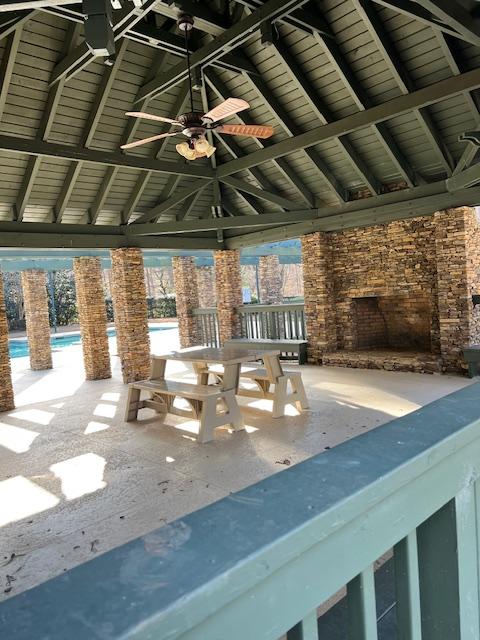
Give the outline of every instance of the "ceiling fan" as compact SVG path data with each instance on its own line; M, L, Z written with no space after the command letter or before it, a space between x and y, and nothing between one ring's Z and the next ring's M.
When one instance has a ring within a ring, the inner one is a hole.
M122 145L121 149L128 149L155 141L164 138L182 134L188 138L187 142L182 142L176 145L177 152L188 160L192 160L202 157L210 157L217 149L210 144L205 134L208 130L215 130L222 134L247 136L262 139L269 138L274 132L273 127L269 125L223 124L219 121L246 109L250 106L248 102L239 98L229 98L203 115L195 111L193 104L193 94L189 55L188 36L193 27L194 21L192 16L183 13L177 22L179 29L184 31L188 73L191 112L180 115L174 119L141 112L125 112L127 116L142 118L168 123L178 128L178 130L160 134Z

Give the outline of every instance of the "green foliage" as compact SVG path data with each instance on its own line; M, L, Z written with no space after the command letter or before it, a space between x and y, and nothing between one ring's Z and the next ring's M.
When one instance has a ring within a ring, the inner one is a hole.
M55 311L57 325L64 326L74 324L78 322L78 316L76 304L76 296L73 270L65 270L54 271L48 275L49 280L53 285L53 301L51 294L49 301L50 325L54 325L54 313ZM51 285L49 289L51 292Z
M168 296L163 298L147 298L147 311L149 319L168 318L176 318L176 300L174 296ZM114 321L113 304L110 298L106 300L107 318L109 323Z
M3 275L6 310L7 319L9 330L25 330L25 323L20 272L6 272Z

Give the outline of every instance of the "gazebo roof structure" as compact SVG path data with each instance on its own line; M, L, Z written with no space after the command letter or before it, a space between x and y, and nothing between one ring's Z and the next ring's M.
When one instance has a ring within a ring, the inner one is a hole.
M314 230L328 231L432 213L436 210L480 203L480 164L475 162L477 145L458 139L479 124L480 21L474 0L294 0L204 0L124 2L112 15L116 50L114 58L94 57L85 42L81 5L63 0L9 1L0 2L0 33L2 84L0 91L0 239L1 247L95 249L135 246L150 249L205 250L242 247L296 237ZM216 154L210 159L184 160L175 152L176 137L121 152L120 144L169 130L168 125L125 117L125 112L133 109L173 117L187 109L188 87L182 37L174 24L180 12L188 12L196 18L191 57L195 88L195 108L202 112L230 96L246 99L251 108L234 116L231 121L274 125L274 136L268 140L215 135Z

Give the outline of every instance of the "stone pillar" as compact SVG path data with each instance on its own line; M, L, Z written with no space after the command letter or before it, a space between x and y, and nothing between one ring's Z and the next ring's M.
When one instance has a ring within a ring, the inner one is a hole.
M469 207L459 208L442 211L435 214L436 231L435 236L435 247L437 262L437 285L440 343L440 348L443 364L445 371L463 371L466 367L462 354L462 348L469 344L472 313L471 293L467 267L467 231L468 217L471 211Z
M46 284L46 275L44 271L40 270L26 270L21 272L21 278L23 294L26 325L29 348L30 365L33 370L44 370L52 368L52 357L50 341L50 333L48 299Z
M182 348L186 348L198 345L200 342L197 326L197 319L193 314L193 310L199 307L195 259L192 257L175 256L172 260L175 293L180 345Z
M242 304L242 292L240 266L240 253L236 250L219 250L214 252L217 299L217 311L219 327L220 344L223 345L226 340L236 337L240 337L240 318L237 310Z
M84 364L85 371L87 380L94 380L110 378L111 373L107 331L107 317L101 263L100 258L84 256L75 258L73 263L74 267L77 308L79 316Z
M268 255L259 257L258 270L259 292L259 302L262 304L279 304L283 303L283 282L281 269L278 256L274 255Z
M320 364L323 352L336 351L337 345L334 288L331 265L331 250L328 235L322 232L317 232L301 237L302 249L306 330L308 341L308 356L309 362Z
M199 308L212 308L216 306L215 270L213 266L201 266L196 268Z
M123 380L126 383L149 378L150 372L150 345L148 329L146 292L142 251L137 248L120 248L111 250L111 259L112 263L111 280L112 298L117 340L117 349L121 364Z
M11 410L15 408L11 372L8 341L8 328L5 303L3 281L2 275L0 271L0 412Z

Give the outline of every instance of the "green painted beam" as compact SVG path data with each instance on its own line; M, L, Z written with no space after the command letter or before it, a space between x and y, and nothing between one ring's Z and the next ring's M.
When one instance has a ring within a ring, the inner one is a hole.
M164 235L157 237L127 236L123 234L98 234L97 230L101 225L96 225L94 233L43 233L24 231L16 231L0 232L0 243L2 247L41 248L115 248L126 247L178 249L224 249L224 244L218 242L217 237L188 237L168 236ZM30 223L18 223L27 226Z
M190 67L193 69L200 65L204 66L220 58L222 54L227 52L238 46L250 37L255 30L259 28L262 22L287 15L295 5L299 8L308 0L270 0L258 9L219 35L212 41L193 53L190 59ZM173 86L188 77L188 70L187 63L182 61L169 70L143 86L138 93L137 101L141 100L150 95L155 95Z
M222 229L228 229L249 228L266 226L270 226L278 224L292 224L301 220L313 220L318 217L318 210L313 209L311 210L292 211L290 212L267 213L260 215L244 215L232 217L216 218L211 218L199 220L193 220L157 223L153 224L131 224L124 228L126 233L129 237L140 235L158 235L176 233L186 233L199 232Z
M459 34L458 37L477 46L480 46L480 20L466 9L458 0L416 0L417 4L424 8L437 18L440 23L447 25Z
M166 161L155 160L138 156L68 146L55 143L4 135L0 135L0 150L8 152L23 153L30 155L34 155L86 162L106 166L111 166L136 169L138 170L203 178L213 180L214 174L210 167L191 163L174 163Z
M280 206L288 210L293 210L298 209L299 204L275 193L260 189L245 181L232 177L226 177L220 180L221 182L235 189L252 195L256 197Z
M33 18L35 14L35 10L34 10L17 13L4 15L0 20L0 40L14 33L17 29L21 29L26 22L32 18Z
M476 69L456 76L445 79L406 95L399 96L379 105L358 112L329 124L313 128L309 131L280 142L242 158L228 162L217 169L219 178L230 175L237 172L286 155L300 149L304 149L324 141L380 123L402 114L440 101L452 95L480 87L480 70Z
M461 189L475 185L480 182L480 163L476 163L476 164L449 178L446 182L448 190L452 192L455 192Z
M349 228L369 226L376 224L382 224L403 219L431 215L439 210L461 206L474 206L480 204L480 187L459 190L454 193L447 193L445 183L441 181L443 192L424 196L418 195L435 189L437 185L427 185L404 191L404 200L400 201L391 194L364 199L362 207L357 207L358 203L353 202L341 207L319 210L318 220L308 221L226 239L227 249L240 248L268 242L276 242L291 238L297 238L303 235L317 231L331 232ZM408 199L408 192L413 196Z
M143 223L149 222L155 219L163 213L164 213L201 189L205 187L207 183L203 180L197 180L192 182L189 186L178 190L177 193L165 201L157 205L134 220L132 224L136 226Z

